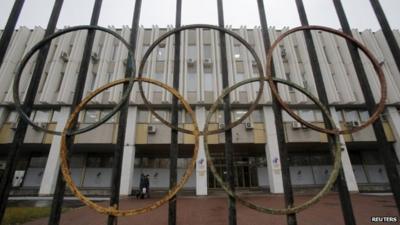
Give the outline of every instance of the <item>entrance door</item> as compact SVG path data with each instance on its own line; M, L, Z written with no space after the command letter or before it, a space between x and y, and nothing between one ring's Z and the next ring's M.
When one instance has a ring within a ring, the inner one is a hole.
M245 188L256 187L258 186L257 173L257 168L252 163L251 165L252 158L246 157L235 157L234 167L235 185L236 188ZM226 181L226 172L225 159L222 157L214 157L213 160L216 169L219 175ZM208 188L221 188L210 169L208 169Z

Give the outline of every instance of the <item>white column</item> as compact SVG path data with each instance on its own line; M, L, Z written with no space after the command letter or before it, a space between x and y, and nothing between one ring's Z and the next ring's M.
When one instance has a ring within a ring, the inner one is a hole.
M60 152L61 136L55 135L54 134L48 157L46 165L41 184L39 192L39 195L49 195L53 194L56 184L60 166ZM60 131L64 128L70 113L70 107L62 107L60 111L54 115L55 119L57 123L55 130Z
M196 161L196 195L206 195L208 194L207 175L207 162L205 154L204 143L203 144L204 139L203 136L200 136L199 141L199 150ZM205 107L196 107L196 117L198 125L200 130L203 130L205 123L206 116L206 112Z
M133 182L134 169L135 149L136 126L137 116L137 107L131 107L131 105L128 109L127 126L126 125L125 141L123 153L122 169L121 174L120 195L125 196L129 195L131 193Z
M342 150L341 154L342 166L344 173L348 189L351 192L357 192L359 191L350 159L346 145L343 135L340 135L340 142ZM340 127L340 123L339 118L337 114L337 112L334 107L330 107L331 116L335 123L337 127Z
M278 140L275 123L275 119L272 107L268 106L263 107L264 120L264 124L266 133L266 138L267 142L265 146L266 155L267 161L268 176L270 189L271 193L283 193L283 185L281 168L280 161L280 157L278 144Z
M400 160L400 115L398 111L395 107L389 107L387 108L388 116L388 120L391 126L396 142L394 144L393 142L394 149L398 159Z

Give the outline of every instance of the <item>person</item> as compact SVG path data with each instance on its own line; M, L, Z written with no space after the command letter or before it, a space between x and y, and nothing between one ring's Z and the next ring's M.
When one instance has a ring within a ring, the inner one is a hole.
M143 199L146 192L147 192L145 188L146 188L145 182L145 178L146 179L144 174L142 173L140 177L139 190L137 194L136 193L136 198L138 199L140 199L138 198Z
M150 198L150 185L149 181L149 177L148 173L145 177L144 181L144 185L146 189L146 193L145 193L147 198Z

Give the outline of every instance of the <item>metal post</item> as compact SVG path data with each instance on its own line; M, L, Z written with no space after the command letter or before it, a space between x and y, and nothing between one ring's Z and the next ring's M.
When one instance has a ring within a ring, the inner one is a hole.
M178 145L178 131L171 128L171 136L170 155L169 153L170 161L170 182L169 184L170 188L174 187L177 182L177 171ZM173 80L173 88L179 91L180 61L180 52L181 36L178 32L175 36L174 61ZM176 225L176 195L169 200L168 217L168 225ZM176 96L172 96L171 117L171 121L172 125L177 126L178 124L178 100ZM182 1L178 0L176 2L176 9L175 28L179 28L181 25L181 17Z
M234 150L232 140L232 130L230 129L225 132L225 151L224 151L226 167L226 181L229 187L233 192L235 191L234 172L234 163L233 165L234 157ZM223 88L227 88L229 86L228 71L226 44L225 34L223 32L219 32L220 45L221 63L222 85ZM228 204L229 218L229 225L236 225L236 201L234 197L229 196ZM230 98L228 94L224 99L224 103L223 107L224 113L224 121L225 125L231 124L231 113ZM217 0L218 14L218 23L220 27L224 28L223 0Z
M0 40L0 66L1 66L9 44L11 40L12 35L15 29L16 24L23 6L25 0L16 0L14 4L7 22Z
M72 112L82 99L84 87L90 61L93 44L95 36L95 30L89 30L87 35L83 54L79 71L76 84L75 92L71 107ZM48 225L58 225L60 219L62 208L63 201L65 190L65 183L62 177L61 171L59 171L55 192L53 198L51 210ZM91 19L90 25L97 25L102 3L102 0L96 0L94 6ZM72 153L72 148L74 140L74 136L68 136L66 141L69 152L69 157ZM72 129L76 128L77 124L75 120Z
M378 146L380 146L380 151L383 158L386 170L394 197L399 212L400 214L400 184L399 175L396 166L396 156L395 156L392 144L387 141L384 131L382 123L379 119L378 121L373 124L374 131L377 139ZM357 48L348 42L347 43L360 85L364 96L369 113L371 116L375 108L375 102L361 59ZM349 35L352 36L351 30L346 16L342 5L340 0L333 0L334 5L340 21L343 31Z
M111 192L110 206L114 206L118 209L119 204L120 186L121 180L122 160L125 142L125 137L127 122L129 102L129 98L124 104L120 111L118 126L117 141L114 152L114 156L112 172L112 183ZM130 43L133 48L132 54L134 54L136 49L136 45L141 6L142 0L135 0L134 16L133 14L132 29L130 35ZM132 64L131 63L132 59L135 59L135 55L131 55L129 52L128 56L127 65L125 75L125 77L131 77L133 72ZM114 225L117 221L117 217L109 215L107 225ZM123 86L123 92L127 91L129 85L125 83ZM131 126L135 126L135 124L130 124ZM134 76L137 74L133 74Z
M15 171L17 163L21 150L28 125L27 123L21 120L18 124L12 143L10 147L6 166L0 186L0 221L2 220L8 200L8 196L12 186L12 181ZM43 73L46 60L51 43L49 43L40 50L37 59L32 76L31 81L29 84L26 94L26 97L22 107L29 117L30 116L41 77ZM64 0L56 0L54 5L45 34L45 37L50 35L54 33L61 9Z
M10 148L7 160L6 168L3 175L0 186L0 222L3 218L12 184L12 181L19 156L22 146L24 142L25 134L28 127L28 124L23 121L20 121L15 132L14 138ZM22 107L29 117L30 116L38 87L44 69L51 42L44 47L40 50L32 76L31 82L29 84L28 89L26 93L26 97ZM60 13L63 2L63 0L56 0L50 18L45 34L45 38L51 34L54 33Z
M314 78L319 98L324 105L329 105L327 94L325 89L320 66L314 44L312 35L310 31L308 30L303 32L305 37L306 44L309 55ZM344 174L343 169L341 169L336 183L339 191L341 206L344 219L346 225L352 225L356 224L353 212L350 196ZM296 0L296 3L298 10L302 26L307 26L309 25L304 5L302 0ZM329 149L332 149L332 146L334 146L334 138L332 135L328 135L328 141ZM326 127L331 129L332 127L329 121L329 119L324 116L324 122Z
M282 111L281 107L277 103L274 97L272 103L272 108L274 113L276 130L277 134L279 153L280 151L280 159L282 174L283 186L284 190L285 202L286 207L293 206L294 201L293 192L290 176L289 164L288 160L289 160L287 148L285 140L285 136L283 123L282 118ZM264 49L267 55L269 49L271 45L270 39L268 33L268 28L263 0L257 0L260 19L262 31L264 45ZM296 214L287 214L287 224L292 225L296 225L297 223ZM275 70L272 66L272 76L275 76Z
M379 0L370 0L373 9L376 15L382 29L387 42L392 54L398 69L400 72L400 49L398 44L396 40L383 10L380 4Z

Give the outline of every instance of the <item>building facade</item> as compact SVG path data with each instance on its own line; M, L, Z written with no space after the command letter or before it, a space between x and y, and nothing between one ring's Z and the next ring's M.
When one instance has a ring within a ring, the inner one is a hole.
M250 189L267 189L274 193L283 193L283 187L278 145L270 94L267 85L258 108L241 124L233 129L235 183L237 188ZM127 195L139 185L140 173L150 174L150 185L152 189L166 190L169 185L169 147L171 130L150 114L143 102L136 85L130 96L128 119L122 165L121 195ZM35 109L31 117L38 125L51 129L62 130L68 117L76 80L85 43L86 31L79 31L56 38L52 43L35 101ZM199 126L203 128L208 110L222 91L221 65L218 32L206 29L196 29L182 32L179 91L195 110ZM323 32L312 32L313 37L329 102L329 109L338 126L345 128L358 126L369 118L364 99L345 40ZM114 148L118 126L118 113L113 118L94 130L76 136L73 155L70 163L73 179L83 191L94 194L107 194L110 190ZM306 128L283 112L285 140L288 146L291 183L296 188L312 188L322 186L329 177L332 166L326 135ZM54 191L60 164L59 153L61 137L42 133L29 126L25 137L23 149L19 159L13 183L15 193L28 193L36 195L51 195ZM389 190L388 180L372 126L353 134L340 136L343 148L342 163L349 191ZM41 26L30 29L21 26L14 34L5 59L0 69L0 170L4 169L8 150L18 121L18 115L13 106L12 87L13 79L20 61L33 45L42 39L45 31ZM382 31L353 31L353 35L371 50L382 66L387 81L388 97L385 113L381 117L387 139L392 143L398 159L400 158L400 75ZM108 82L124 77L128 51L121 42L104 33L97 31L84 90L85 95ZM318 97L303 33L297 33L285 39L273 54L276 76L299 84ZM233 84L248 78L260 76L255 61L245 47L231 37L227 37L229 83ZM152 53L145 65L144 76L159 80L172 86L174 42L172 37L161 43ZM79 127L88 126L109 112L122 96L122 86L116 86L98 95L79 116ZM324 126L322 114L306 96L286 86L279 86L280 94L302 118L319 126ZM207 170L204 147L201 143L196 170L184 188L196 191L196 195L207 195L208 191L220 188L212 174ZM233 120L240 118L246 111L257 95L259 83L251 83L234 90L230 96ZM161 115L169 121L172 98L170 93L157 86L144 84L145 95ZM161 28L139 28L136 62L137 66L152 42L173 27ZM178 177L182 175L192 155L194 139L191 135L179 133ZM266 59L260 27L250 29L242 27L238 29L230 28L249 42L264 63ZM209 136L209 145L218 171L224 175L224 134ZM375 100L379 99L380 84L371 64L363 54L362 59ZM35 65L35 56L28 64L22 75L20 86L20 97L23 98ZM210 130L224 126L223 111L219 111L211 118ZM193 127L190 117L182 108L179 115L179 126L189 129ZM128 40L130 32L130 27L111 28ZM272 41L288 28L278 30L272 27L268 31ZM400 31L394 30L394 34L400 44Z

